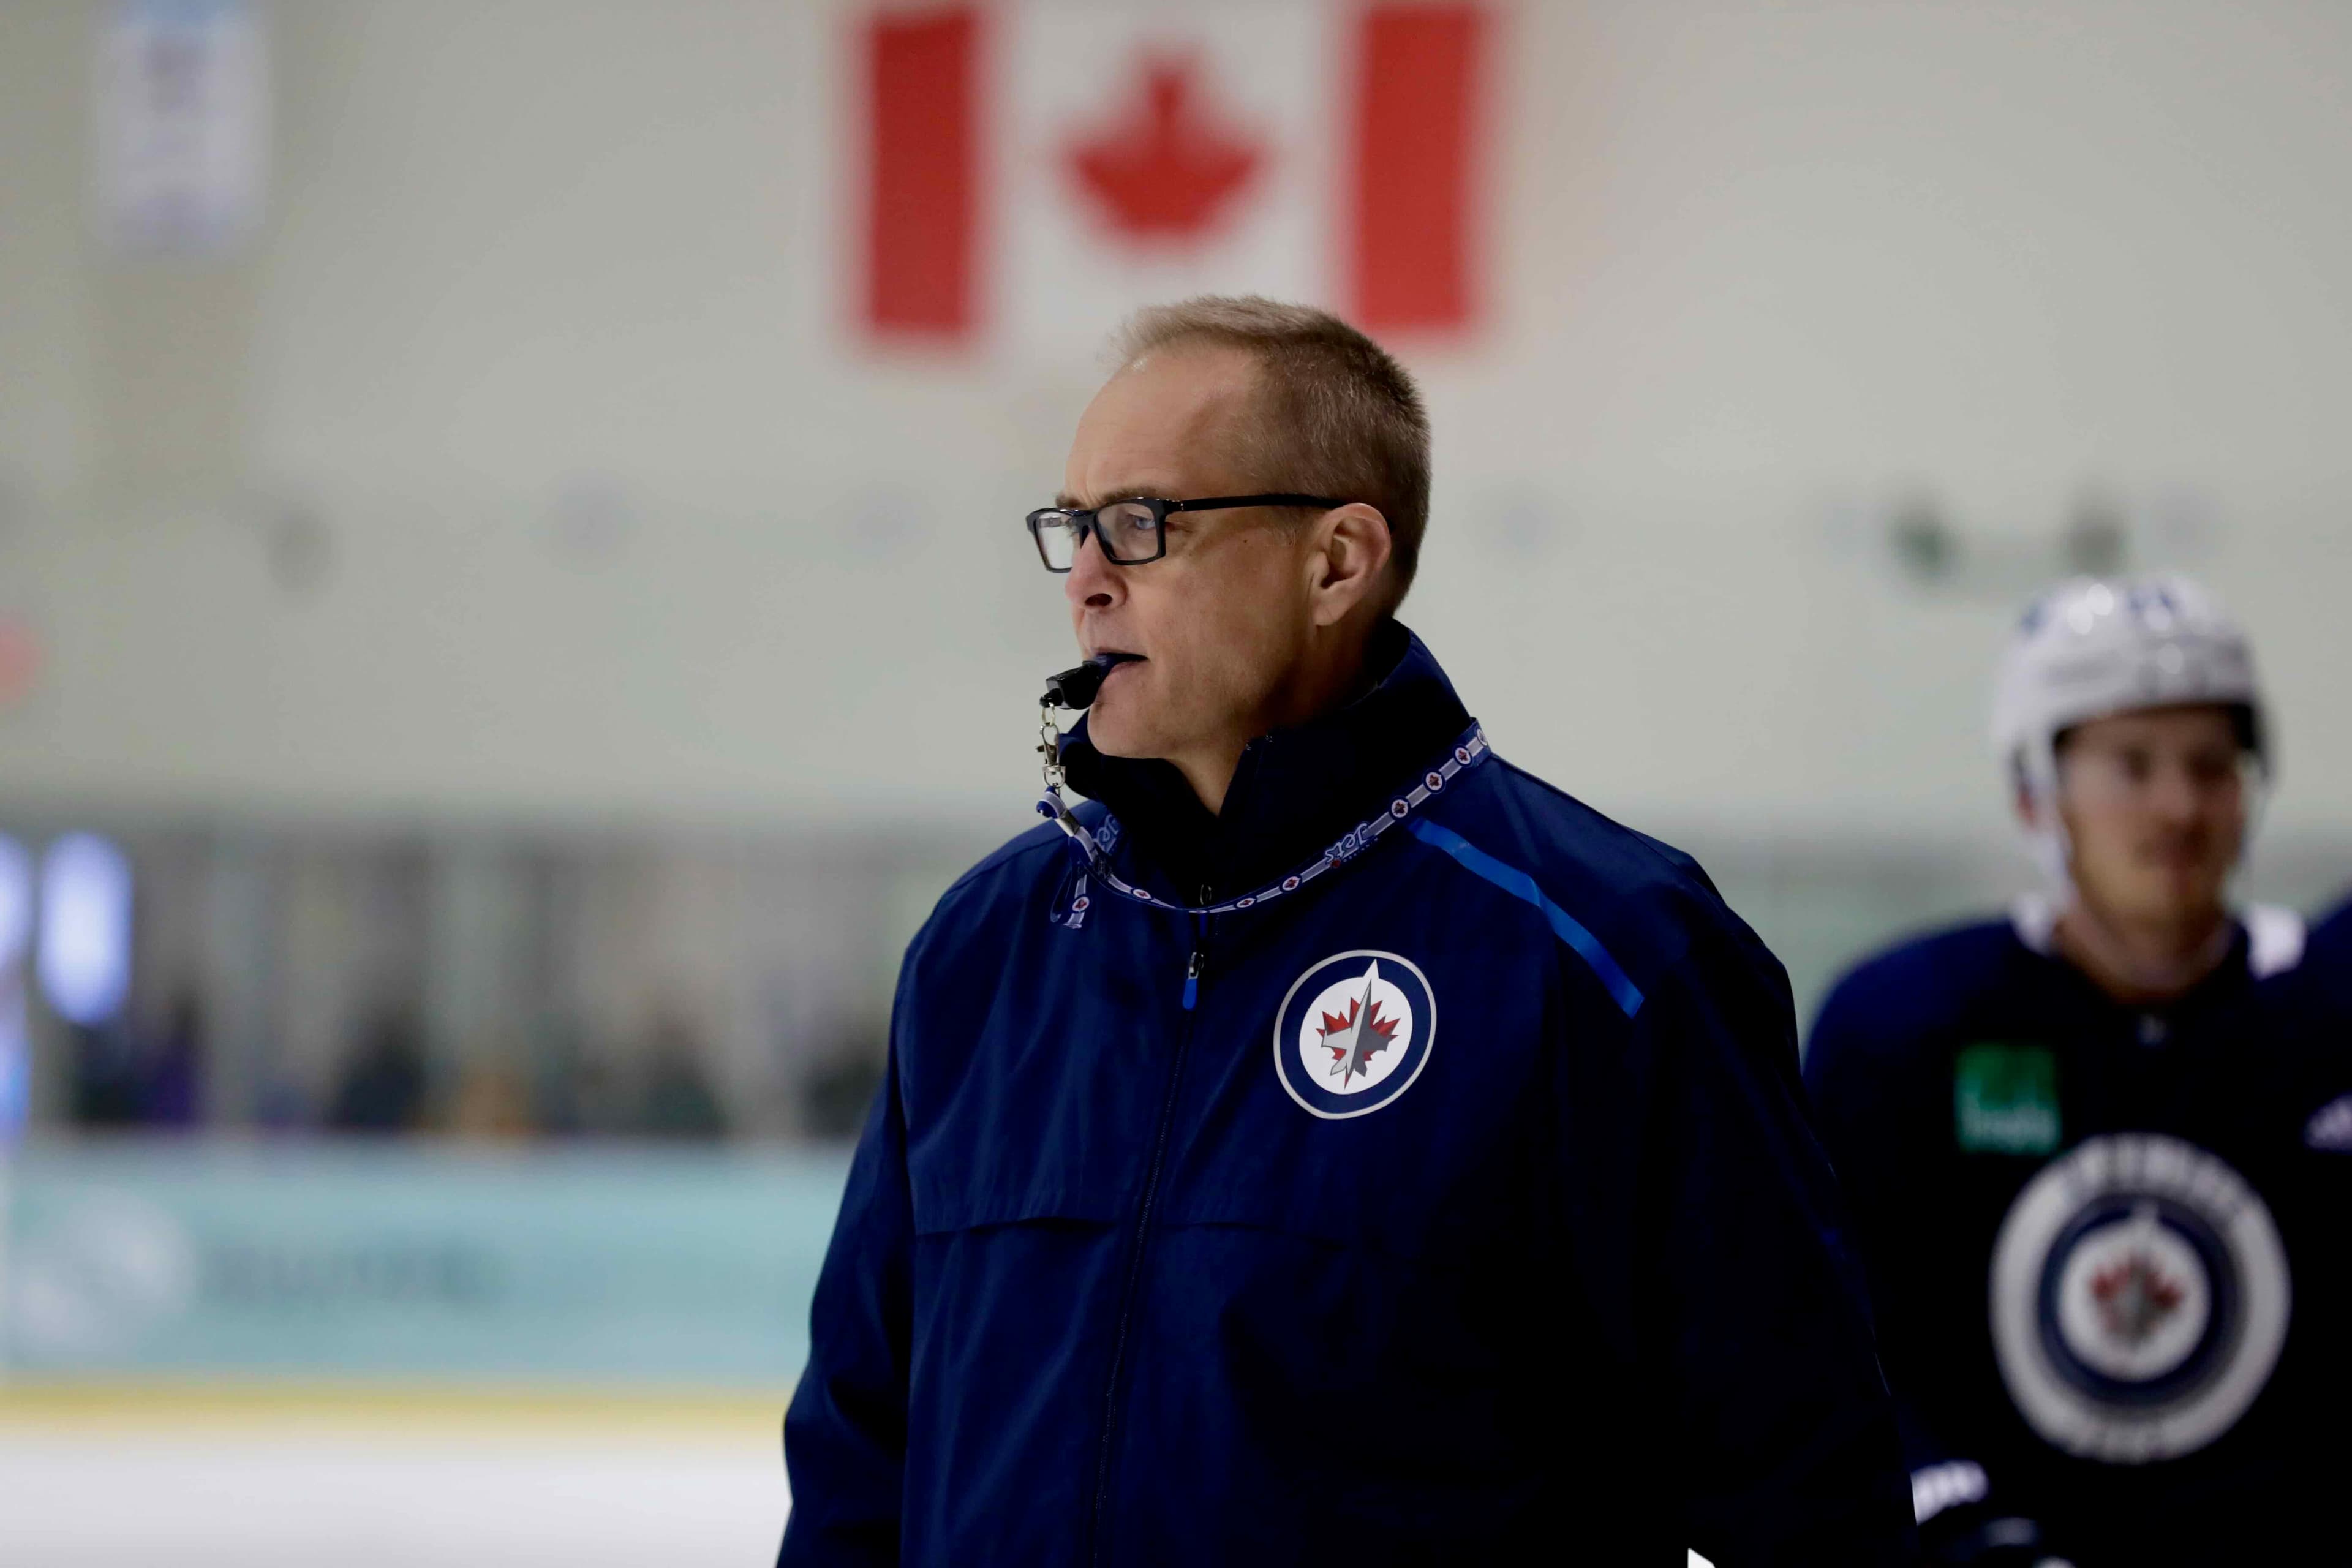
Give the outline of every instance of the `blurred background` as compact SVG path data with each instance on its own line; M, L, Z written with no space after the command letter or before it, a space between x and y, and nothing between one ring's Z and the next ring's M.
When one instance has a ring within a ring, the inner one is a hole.
M2352 419L2352 11L2321 2L1731 3L1016 0L960 7L814 0L0 0L0 1556L13 1563L747 1562L770 1554L785 1504L776 1425L804 1352L806 1299L880 1058L898 954L949 879L1028 820L1038 679L1072 654L1059 593L1024 539L1124 310L1202 289L1253 289L1339 307L1405 354L1431 397L1438 476L1429 551L1407 614L1507 756L1699 857L1790 968L1801 1014L1864 949L2027 886L1984 735L1991 658L2028 593L2063 573L2179 565L2207 579L2251 623L2274 700L2282 764L2247 890L2309 910L2352 881L2352 474L2342 457Z

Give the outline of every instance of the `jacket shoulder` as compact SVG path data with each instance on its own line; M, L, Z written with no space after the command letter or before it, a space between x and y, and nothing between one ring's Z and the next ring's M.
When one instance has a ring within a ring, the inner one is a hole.
M1025 885L1046 869L1059 869L1069 838L1055 823L1045 822L1030 828L1005 842L966 870L942 895L942 904L964 896L986 896L992 889L1008 883Z
M1007 904L1020 905L1050 891L1068 868L1067 837L1054 823L1043 823L1013 837L967 869L941 895L908 949L909 965L954 938L975 939L1002 926L994 918Z
M1485 789L1467 793L1444 823L1478 853L1477 858L1455 852L1465 864L1529 902L1530 891L1589 932L1643 992L1693 956L1735 954L1738 962L1766 966L1778 977L1778 962L1725 902L1697 861L1684 851L1620 823L1543 780L1497 758ZM1514 889L1505 878L1510 870L1522 874L1529 887Z

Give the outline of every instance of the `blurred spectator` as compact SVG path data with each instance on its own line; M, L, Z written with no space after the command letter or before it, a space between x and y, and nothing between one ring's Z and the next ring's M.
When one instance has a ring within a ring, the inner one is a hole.
M72 1025L68 1026L72 1068L72 1114L76 1125L90 1128L128 1127L141 1121L144 1092L139 1056L131 1035L117 1022L96 1026Z
M531 1118L541 1133L562 1136L611 1132L625 1126L630 1111L608 1059L590 1045L578 1021L566 1017L547 1022L535 1035L530 1064Z
M587 1130L590 1121L587 1107L591 1066L577 1027L566 1019L546 1024L534 1034L530 1058L529 1093L532 1120L541 1131L552 1135L571 1136Z
M380 1132L414 1131L423 1123L426 1092L426 1067L416 1021L406 1011L395 1009L382 1014L371 1026L359 1049L344 1069L334 1096L329 1124L337 1130Z
M190 1126L196 1122L203 1056L202 1013L194 995L184 992L175 998L162 1033L150 1045L120 1020L99 1025L68 1026L72 1068L72 1119L81 1127Z
M530 1099L518 1075L502 1064L492 1062L469 1065L461 1075L450 1112L450 1130L462 1136L504 1140L526 1138L538 1130Z
M280 1073L274 1073L262 1084L256 1110L256 1121L262 1128L281 1131L305 1130L314 1126L316 1117L311 1100L300 1084Z
M193 992L182 991L174 997L166 1024L147 1068L142 1094L144 1119L151 1125L185 1127L195 1125L200 1118L200 1099L205 1053L205 1028L201 1005Z
M700 1046L692 1030L678 1016L666 1016L656 1022L636 1130L654 1137L672 1139L719 1139L727 1133L726 1118L709 1081Z

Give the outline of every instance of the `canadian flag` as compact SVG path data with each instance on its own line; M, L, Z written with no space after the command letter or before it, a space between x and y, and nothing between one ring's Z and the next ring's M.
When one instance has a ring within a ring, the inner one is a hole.
M1203 292L1253 292L1328 305L1372 331L1464 330L1478 316L1483 85L1490 19L1479 4L1348 0L1007 0L1001 4L872 12L859 25L866 112L856 317L875 339L928 338L962 344L1003 337L1045 354L1085 354L1134 305Z

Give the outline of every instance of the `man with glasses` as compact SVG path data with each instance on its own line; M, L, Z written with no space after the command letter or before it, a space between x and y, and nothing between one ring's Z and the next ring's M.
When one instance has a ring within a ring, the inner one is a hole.
M887 1082L860 1146L813 1311L813 1356L785 1425L793 1502L783 1563L1386 1564L1553 1562L1829 1565L1904 1562L1909 1525L1892 1422L1829 1173L1803 1119L1786 977L1692 862L1499 762L1425 647L1394 619L1421 547L1429 487L1426 416L1407 374L1370 340L1321 311L1213 298L1142 313L1077 430L1058 500L1027 522L1101 682L1084 721L1053 750L1045 824L986 859L946 894L901 970Z
M2021 825L2051 887L2004 919L1910 942L1863 965L1836 988L1813 1030L1805 1071L1872 1279L1886 1367L1901 1407L1922 1539L1935 1563L2134 1564L2344 1561L2333 1486L2344 1459L2347 1161L2308 1141L2315 1112L2346 1089L2342 1050L2316 1040L2295 971L2304 930L2287 910L2232 907L2227 895L2267 775L2269 731L2245 635L2194 582L2165 577L2066 583L2035 602L2011 643L1998 684L1994 730Z

